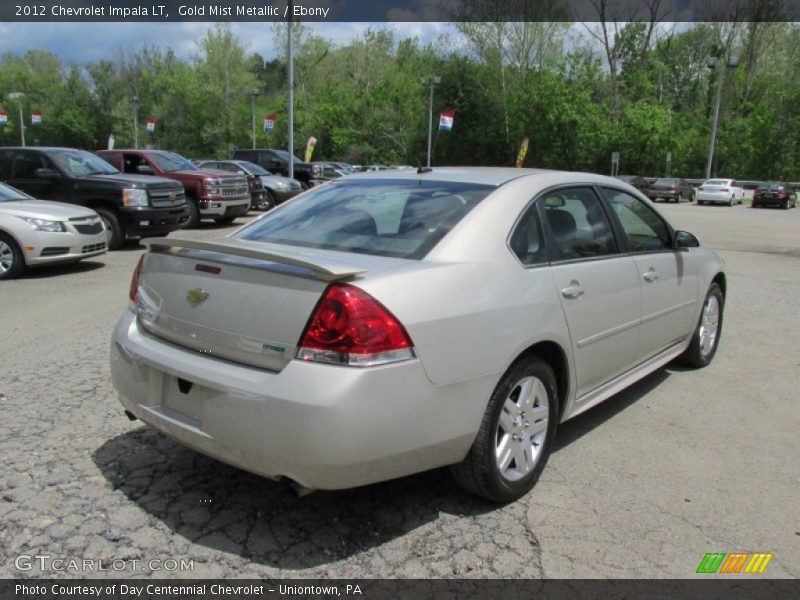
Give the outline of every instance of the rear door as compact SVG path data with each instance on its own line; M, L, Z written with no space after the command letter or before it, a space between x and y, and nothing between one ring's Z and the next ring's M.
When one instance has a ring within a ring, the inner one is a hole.
M610 219L594 189L587 186L557 189L547 193L539 200L549 240L549 251L556 285L569 328L576 372L577 394L579 398L627 369L635 362L638 330L641 314L641 284L633 258L622 253L612 228Z
M660 216L641 200L621 190L610 188L602 189L624 234L629 251L635 262L642 286L642 317L637 354L642 361L683 340L693 330L695 309L698 298L698 277L696 267L689 251L672 250L670 229Z

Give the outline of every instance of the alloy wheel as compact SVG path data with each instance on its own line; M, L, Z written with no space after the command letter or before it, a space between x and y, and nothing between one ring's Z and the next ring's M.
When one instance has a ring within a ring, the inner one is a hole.
M547 390L543 382L535 376L528 376L519 380L512 388L506 399L498 421L496 436L495 453L496 464L502 476L509 481L518 481L533 471L542 453L542 449L547 435L549 412L549 406Z
M718 335L719 323L719 302L715 296L711 295L707 299L703 309L700 327L700 353L703 358L709 356L714 349Z

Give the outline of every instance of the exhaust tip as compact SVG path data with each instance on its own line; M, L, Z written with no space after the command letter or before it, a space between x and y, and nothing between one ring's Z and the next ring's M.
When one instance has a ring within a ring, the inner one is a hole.
M124 413L128 418L131 421L135 421L138 419L137 418L134 414L127 410L125 410Z

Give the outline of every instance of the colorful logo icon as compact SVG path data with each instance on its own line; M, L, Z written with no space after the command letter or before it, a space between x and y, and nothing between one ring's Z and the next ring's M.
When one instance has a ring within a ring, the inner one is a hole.
M764 573L769 563L773 557L773 553L762 553L737 552L733 553L706 553L696 571L697 573L706 574L712 574L716 573L725 574L759 574Z

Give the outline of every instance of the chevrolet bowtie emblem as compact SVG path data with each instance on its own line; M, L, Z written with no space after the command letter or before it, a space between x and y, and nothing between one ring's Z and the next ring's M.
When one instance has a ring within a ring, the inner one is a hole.
M209 293L201 288L192 288L187 293L186 298L189 303L193 305L198 305L203 302L209 297Z

